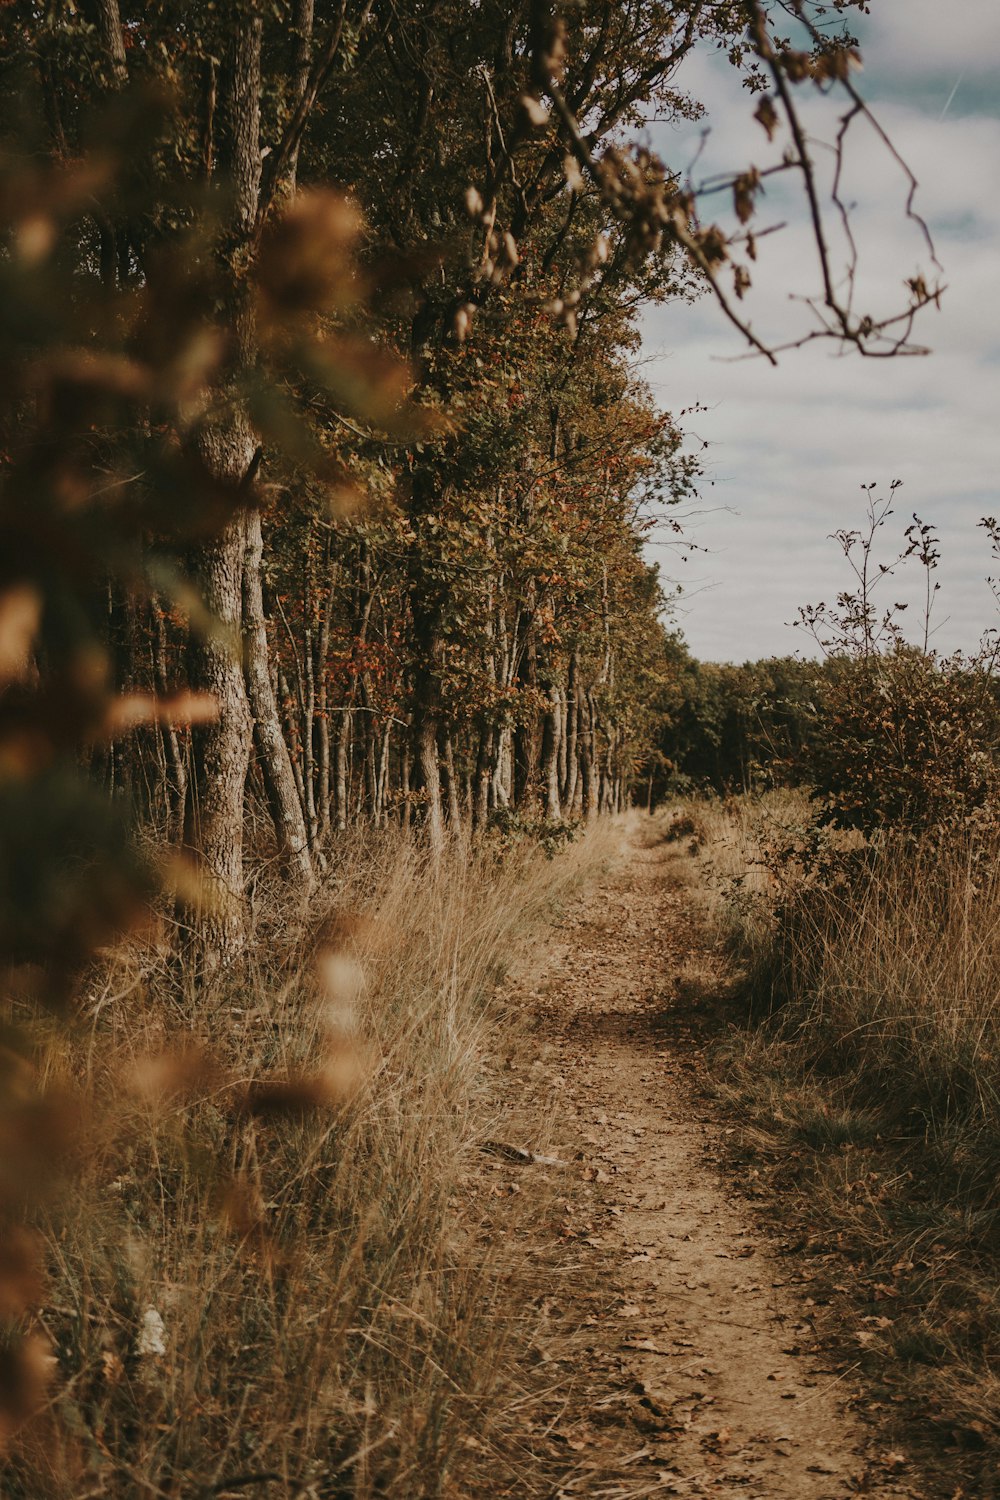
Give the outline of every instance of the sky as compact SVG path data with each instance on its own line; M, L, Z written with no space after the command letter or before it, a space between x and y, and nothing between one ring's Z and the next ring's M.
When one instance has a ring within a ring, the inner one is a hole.
M928 223L941 269L935 268L918 226L906 219L907 181L869 126L855 125L844 166L860 255L856 306L877 316L905 306L904 279L919 272L946 285L940 308L923 312L914 336L933 350L927 357L869 361L821 342L782 355L776 370L759 358L746 360L741 339L710 298L654 306L644 315L642 374L666 410L704 407L686 420L693 446L707 440L699 502L685 529L694 552L650 544L666 585L682 584L674 617L694 654L703 660L740 661L790 653L816 654L807 637L790 625L801 605L831 600L852 581L832 532L862 524L866 498L861 485L900 482L894 516L880 535L881 557L887 562L914 510L940 533L942 554L932 626L934 643L942 652L974 648L983 630L1000 621L985 579L992 566L978 518L1000 514L1000 0L872 0L870 17L851 16L864 58L856 83L920 184L915 205ZM706 118L696 124L650 126L651 143L672 167L687 167L701 148L693 179L778 160L783 141L770 145L752 115L756 100L742 90L725 60L709 54L693 57L678 82L706 106ZM745 309L757 334L774 343L814 326L800 298L818 289L816 253L789 176L766 195L758 224L787 222L787 228L762 240ZM811 135L829 142L843 108L843 99L816 99L800 89ZM895 576L885 594L913 601L906 619L916 632L921 575ZM834 233L834 261L846 264L846 248Z

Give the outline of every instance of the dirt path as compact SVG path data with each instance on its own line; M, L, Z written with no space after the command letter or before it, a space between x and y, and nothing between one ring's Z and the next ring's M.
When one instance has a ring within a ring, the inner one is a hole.
M920 1498L892 1469L892 1456L866 1457L867 1430L851 1412L852 1372L838 1367L817 1341L810 1314L808 1283L753 1224L752 1206L716 1163L725 1128L701 1093L698 1033L685 1018L683 974L701 949L691 914L691 895L666 875L669 849L650 844L651 824L636 824L625 833L622 855L606 878L566 912L546 974L519 998L536 1018L537 1054L531 1067L538 1096L556 1096L552 1150L572 1161L573 1184L563 1187L558 1207L557 1291L548 1310L554 1330L580 1329L572 1354L571 1396L554 1393L546 1441L566 1452L557 1496L636 1497L654 1494L760 1500L844 1500L852 1494Z

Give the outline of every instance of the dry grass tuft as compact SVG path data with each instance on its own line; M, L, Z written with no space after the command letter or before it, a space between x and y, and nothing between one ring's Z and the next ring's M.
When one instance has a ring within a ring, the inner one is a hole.
M11 1500L81 1500L85 1496L456 1496L472 1494L486 1473L492 1493L529 1494L517 1477L515 1373L525 1309L512 1301L504 1240L485 1234L480 1144L505 1133L492 1095L491 1067L506 1020L496 1009L495 984L547 915L606 854L608 834L599 829L553 861L531 848L494 856L456 851L431 865L412 844L384 837L360 843L338 859L336 878L307 913L284 911L278 894L258 895L254 940L247 965L206 992L194 993L151 950L119 950L96 979L88 1010L70 1036L52 1027L36 1037L38 1079L87 1101L70 1167L40 1221L50 1271L37 1318L59 1363L45 1411L17 1434L2 1466L2 1489Z

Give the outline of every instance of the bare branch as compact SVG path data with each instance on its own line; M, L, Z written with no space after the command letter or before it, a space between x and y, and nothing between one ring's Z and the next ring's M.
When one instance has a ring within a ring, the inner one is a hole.
M580 124L585 103L577 90L571 102L561 86L562 40L546 0L533 0L531 11L531 79L537 99L548 98L561 135L578 167L590 176L625 229L637 258L675 244L704 278L727 319L756 354L774 363L778 354L823 337L867 356L882 358L928 352L911 342L916 315L931 303L938 304L944 287L927 285L920 275L908 279L910 305L885 317L858 316L853 309L859 253L842 187L845 145L853 123L867 119L908 181L906 214L920 229L935 266L939 266L927 225L914 208L917 180L848 77L855 54L848 39L833 44L806 11L805 0L782 0L782 9L803 23L817 50L812 56L775 43L770 35L765 0L741 0L749 47L769 77L792 142L782 164L711 179L697 188L688 181L684 188L649 151L637 149L632 155L613 145L597 153L597 146L637 96L632 89L621 95L588 132ZM698 223L698 201L727 189L733 192L739 221L746 226L755 210L754 199L764 179L791 171L800 176L823 290L818 298L802 298L822 325L779 345L760 338L737 306L750 282L748 268L732 260L732 248L743 242L754 259L757 233L726 234L716 226ZM847 243L846 279L836 273L826 224L829 215L807 132L795 95L796 85L807 80L821 90L842 86L849 102L833 143L834 169L830 201ZM696 45L705 7L693 4L679 41L668 56L642 72L636 85L640 93L670 72ZM763 123L771 134L778 121L773 102L765 97ZM730 293L720 280L724 267L732 270L734 289Z

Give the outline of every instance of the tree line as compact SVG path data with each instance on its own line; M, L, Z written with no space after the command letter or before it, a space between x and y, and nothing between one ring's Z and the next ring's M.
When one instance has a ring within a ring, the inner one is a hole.
M849 583L832 601L801 606L795 623L819 651L818 659L791 656L735 665L697 662L677 635L668 642L670 664L659 698L661 717L657 751L648 763L647 798L696 789L723 794L761 791L778 785L809 787L819 823L861 833L877 851L886 837L964 838L977 845L995 838L1000 800L1000 696L997 673L1000 632L992 625L970 649L945 654L934 647L940 545L935 526L914 514L905 527L894 521L901 486L897 480L882 494L874 484L862 486L866 499L859 524L841 528L832 538L846 562ZM1000 529L992 516L978 522L984 539L984 568L993 568L1000 553ZM921 603L911 616L911 602L898 599L900 574L915 574L921 586L908 592ZM996 576L985 576L986 590L1000 603ZM895 547L885 542L897 526L901 535Z
M419 821L433 847L451 826L479 827L502 811L553 821L620 807L650 777L661 698L673 670L659 584L641 549L647 527L692 491L698 472L677 420L657 409L635 368L641 306L708 291L752 348L772 357L739 311L757 252L753 222L764 179L750 168L725 183L735 227L705 217L702 191L642 143L646 121L696 119L701 108L680 86L679 68L697 47L724 50L754 96L760 140L787 129L791 144L778 170L800 175L815 219L829 336L858 345L904 342L893 321L856 323L831 286L811 152L797 115L795 88L854 91L844 4L797 6L797 40L780 34L780 12L755 0L589 3L558 12L543 3L347 0L225 0L200 8L93 1L4 7L0 20L3 203L6 218L2 525L12 724L49 745L68 787L83 746L87 786L66 794L71 844L96 786L150 817L197 860L203 894L187 927L206 961L216 965L242 943L247 808L267 808L268 848L304 889L322 863L328 834L356 822ZM933 293L913 283L903 326Z

